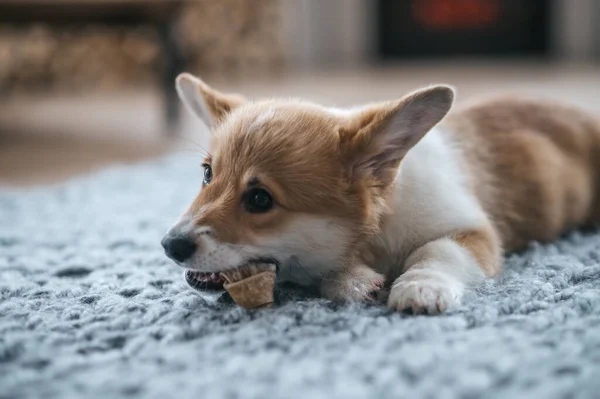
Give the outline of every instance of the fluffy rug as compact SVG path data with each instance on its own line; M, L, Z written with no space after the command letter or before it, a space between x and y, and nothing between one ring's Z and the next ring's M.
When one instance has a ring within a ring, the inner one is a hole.
M598 397L600 390L600 234L577 232L552 245L534 245L525 253L508 257L505 276L469 294L463 307L438 317L413 317L389 312L382 306L340 306L284 288L274 309L248 312L215 297L201 295L186 286L182 271L165 258L159 245L162 235L195 194L200 185L201 167L178 156L152 163L112 169L55 187L23 191L0 190L0 398L222 398L476 398L535 398Z

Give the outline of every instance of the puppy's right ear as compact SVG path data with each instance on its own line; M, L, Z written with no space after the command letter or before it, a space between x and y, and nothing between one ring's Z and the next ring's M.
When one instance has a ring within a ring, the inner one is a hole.
M234 109L246 102L245 98L236 94L227 94L219 92L209 86L200 79L188 73L181 73L176 80L176 87L179 97L190 112L198 117L209 127L213 126L221 120Z

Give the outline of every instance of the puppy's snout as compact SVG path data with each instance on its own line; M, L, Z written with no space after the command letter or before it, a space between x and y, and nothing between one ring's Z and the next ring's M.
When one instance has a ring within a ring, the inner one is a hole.
M172 235L167 235L162 239L161 244L164 249L166 255L170 258L178 262L183 262L190 258L196 251L198 245L188 236L184 235L170 236Z

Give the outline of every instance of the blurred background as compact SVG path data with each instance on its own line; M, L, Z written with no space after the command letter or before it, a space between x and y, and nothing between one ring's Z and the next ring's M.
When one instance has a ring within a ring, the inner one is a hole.
M600 0L90 0L0 0L0 184L22 186L53 183L116 163L135 162L153 158L174 151L193 151L206 144L205 127L184 113L174 93L174 78L181 71L193 72L220 90L239 92L249 97L280 96L299 96L327 104L340 106L398 97L420 86L438 82L450 83L458 88L458 102L502 92L518 92L546 98L555 98L588 108L600 115Z

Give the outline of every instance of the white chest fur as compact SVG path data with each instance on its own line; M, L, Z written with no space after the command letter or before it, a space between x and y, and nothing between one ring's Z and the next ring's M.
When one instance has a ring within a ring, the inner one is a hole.
M407 155L402 163L397 176L392 208L394 212L384 220L381 234L373 238L373 247L377 248L373 268L387 275L400 275L405 258L415 249L432 240L440 238L457 231L480 225L485 215L477 200L466 185L467 176L460 164L460 150L453 147L451 142L440 127L436 127L425 136Z

